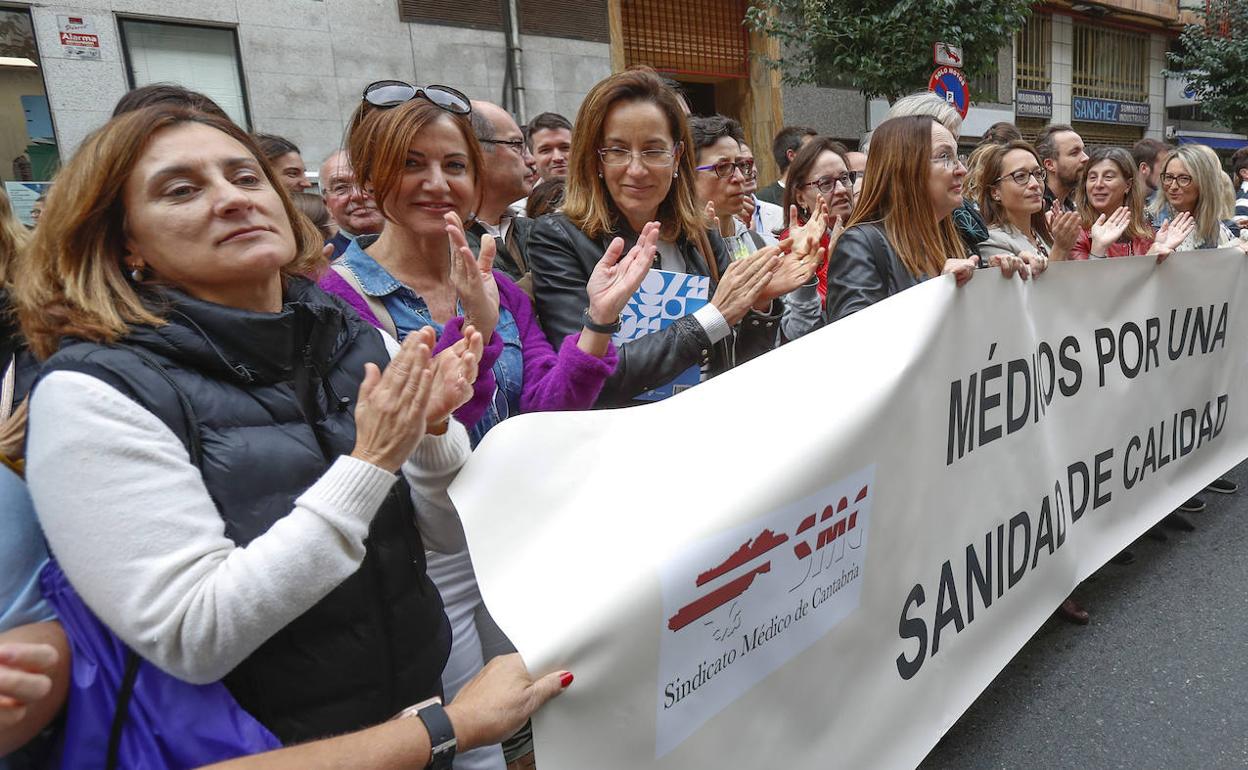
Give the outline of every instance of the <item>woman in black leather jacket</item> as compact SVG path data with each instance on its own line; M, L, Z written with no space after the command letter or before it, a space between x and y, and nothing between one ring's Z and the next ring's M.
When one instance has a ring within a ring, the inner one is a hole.
M606 244L619 235L629 248L647 222L658 221L662 228L654 269L710 277L709 303L692 314L678 313L674 324L619 345L619 364L598 398L597 406L627 405L644 392L668 383L693 366L700 366L703 378L717 374L776 346L783 305L777 298L791 290L795 265L806 255L782 255L776 246L766 248L733 263L719 234L707 228L696 201L691 134L678 98L651 69L637 68L613 75L597 84L587 95L578 114L563 210L539 218L530 238L529 249L537 311L546 335L556 347L569 332L581 329L587 304L585 285Z
M960 286L972 277L977 264L960 237L951 214L962 205L962 185L967 172L958 157L956 140L946 128L927 115L888 119L874 131L862 191L845 232L840 237L829 261L825 319L829 324L936 275L954 273ZM1002 262L1002 273L1009 278L1019 267L1014 262Z

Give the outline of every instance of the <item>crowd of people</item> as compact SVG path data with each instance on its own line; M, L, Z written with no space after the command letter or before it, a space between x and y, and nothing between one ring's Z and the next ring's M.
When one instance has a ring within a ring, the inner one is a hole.
M1032 143L1010 124L996 124L967 158L959 113L932 93L903 97L856 151L805 126L784 127L770 149L783 175L763 189L740 124L724 115L692 116L679 88L650 70L638 67L612 75L590 89L575 120L545 112L521 127L506 109L447 88L380 80L365 89L340 148L322 162L315 194L299 147L281 136L247 134L207 97L166 83L133 90L59 172L32 233L0 204L0 503L8 516L0 594L0 751L14 767L200 767L535 767L528 717L574 681L570 671L530 673L482 601L468 544L446 489L477 443L498 423L520 412L626 407L693 371L691 386L926 280L951 273L960 286L985 270L1005 279L1035 279L1054 261L1155 255L1234 244L1248 252L1248 152L1236 156L1233 186L1210 149L1144 140L1131 149L1085 146L1071 126L1051 125ZM705 303L644 336L617 338L627 305L654 270L698 278L709 286ZM1069 599L1059 612L1079 623L1089 615Z

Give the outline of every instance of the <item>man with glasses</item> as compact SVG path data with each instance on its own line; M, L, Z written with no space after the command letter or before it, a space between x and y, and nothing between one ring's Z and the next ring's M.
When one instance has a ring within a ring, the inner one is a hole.
M384 220L371 193L357 186L355 175L346 152L338 149L322 163L319 173L321 194L338 231L326 244L333 246L332 259L337 259L349 246L351 242L361 236L375 236L383 230Z
M475 220L465 230L472 251L479 253L481 237L487 232L495 238L497 250L494 266L512 278L531 296L531 282L526 254L527 239L533 223L525 218L516 216L511 207L513 203L528 196L532 188L530 181L534 163L522 131L510 113L494 103L473 100L470 118L474 133L483 146L484 168L480 170L478 184L484 196Z

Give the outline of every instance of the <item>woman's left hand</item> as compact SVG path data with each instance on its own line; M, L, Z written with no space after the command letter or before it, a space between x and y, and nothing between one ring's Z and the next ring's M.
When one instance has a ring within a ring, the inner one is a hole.
M1082 219L1077 212L1060 211L1059 204L1055 203L1050 220L1050 229L1053 240L1053 246L1051 250L1051 259L1061 261L1066 259L1075 243L1082 228Z
M649 222L643 228L635 245L625 254L623 249L624 241L620 238L615 238L595 267L586 284L590 317L596 323L607 325L614 323L629 300L637 290L649 270L656 252L661 227L658 222Z
M462 223L454 212L445 215L446 229L451 246L450 279L464 312L466 324L471 324L481 335L485 344L489 343L499 319L499 291L492 272L492 265L496 252L496 248L493 237L488 234L482 236L479 257L474 256L467 242Z
M814 276L817 269L827 258L827 250L815 242L816 247L814 253L801 254L793 247L794 243L792 239L786 239L775 245L766 247L758 253L777 251L781 254L781 261L760 296L760 301L764 301L768 304L776 298L783 296L804 285Z
M434 374L426 416L427 432L436 435L442 435L453 412L472 398L473 386L479 374L479 365L483 350L483 336L470 325L465 324L462 330L463 337L455 343L439 352L433 359Z
M999 268L1004 278L1012 278L1016 274L1023 280L1027 280L1031 275L1025 251L1024 255L1017 255L1008 253L994 254L987 260L990 266Z

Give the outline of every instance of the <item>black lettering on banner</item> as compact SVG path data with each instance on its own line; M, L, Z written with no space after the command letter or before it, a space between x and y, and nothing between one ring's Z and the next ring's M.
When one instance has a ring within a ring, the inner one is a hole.
M1031 566L1033 570L1037 567L1039 555L1043 546L1047 546L1048 553L1052 555L1055 549L1054 540L1054 526L1052 520L1049 496L1043 498L1037 525L1037 533Z
M978 373L972 373L968 379L966 401L962 401L962 380L955 380L950 387L950 405L947 454L947 466L954 461L954 447L955 433L958 441L957 459L974 449L975 411L975 398Z
M1032 388L1031 373L1026 359L1012 359L1007 364L1006 433L1012 434L1026 425L1031 410ZM1016 379L1021 375L1022 381L1017 390L1022 393L1023 401L1021 409L1015 412L1016 394Z
M1139 326L1132 322L1126 322L1119 330L1118 344L1120 369L1126 378L1133 379L1139 374L1144 365L1145 353L1143 334ZM1133 339L1133 348L1135 352L1134 364L1128 364L1128 342L1129 338Z
M1177 360L1183 353L1183 349L1191 319L1192 309L1188 307L1185 312L1182 329L1176 348L1175 341L1175 337L1177 309L1171 309L1167 350L1169 359L1173 361Z
M1211 341L1210 349L1220 345L1223 349L1225 348L1226 332L1229 310L1229 303L1224 303L1220 312L1213 338Z
M1124 489L1129 490L1133 488L1139 478L1142 478L1142 471L1137 474L1131 467L1131 456L1133 449L1139 451L1141 444L1138 434L1137 436L1132 436L1128 443L1123 456L1124 460L1123 465L1123 479ZM1152 435L1150 430L1150 440Z
M973 543L966 547L966 621L968 625L975 619L975 596L977 592L985 609L989 608L993 601L991 576L993 572L991 566L993 557L992 540L992 533L990 530L985 537L985 550L984 563L989 571L985 573Z
M1039 403L1044 407L1050 405L1054 396L1056 385L1056 363L1052 347L1046 342L1042 342L1038 349L1038 357L1039 363L1036 374L1037 386L1040 391Z
M909 680L920 670L926 657L927 643L927 625L921 617L908 617L912 604L916 609L925 603L925 593L921 584L915 584L911 590L903 606L898 627L899 637L903 640L914 638L919 642L918 650L913 660L907 659L904 653L897 655L896 663L899 674L903 680Z
M1026 511L1022 511L1011 518L1009 524L1009 550L1008 554L1009 570L1008 588L1013 588L1021 579L1027 568L1028 557L1030 553L1031 535L1030 519ZM1022 544L1022 556L1016 567L1016 531L1021 527L1023 533Z
M1059 548L1063 545L1066 537L1066 511L1059 479L1055 482L1053 499L1057 512L1057 533L1056 546Z
M960 607L950 561L946 560L942 566L935 617L935 621L931 649L931 656L935 657L938 652L942 630L951 622L955 624L955 630L958 634L964 629L965 625Z
M1090 477L1087 465L1080 460L1068 466L1067 473L1071 518L1072 523L1077 522L1083 515L1089 502L1090 486ZM1077 476L1080 480L1080 487L1082 496L1076 505L1075 480Z
M999 405L1001 397L999 390L988 394L989 382L1002 378L1002 368L1000 364L995 364L984 368L981 372L978 405L978 418L979 422L978 443L981 447L1001 437L1002 433L1000 424L988 428L989 412ZM991 350L995 352L995 342Z
M1058 354L1061 366L1070 376L1072 381L1068 383L1065 374L1057 381L1060 391L1064 397L1070 397L1077 393L1082 383L1082 367L1078 360L1069 351L1080 353L1079 341L1073 336L1067 336L1060 342Z
M1113 332L1108 328L1097 328L1094 333L1094 341L1097 355L1098 375L1098 385L1103 388L1105 384L1105 368L1115 359L1115 345Z
M1160 319L1157 317L1151 317L1146 320L1145 329L1145 334L1146 338L1145 345L1146 350L1145 363L1145 370L1148 371L1152 368L1157 368L1161 365L1158 352L1158 345L1160 338Z
M1107 464L1114 454L1114 450L1110 448L1094 456L1094 482L1095 486L1093 504L1093 510L1100 508L1112 499L1112 493L1107 489L1101 495L1102 484L1109 481L1112 476L1111 468ZM1103 471L1101 465L1106 465Z

